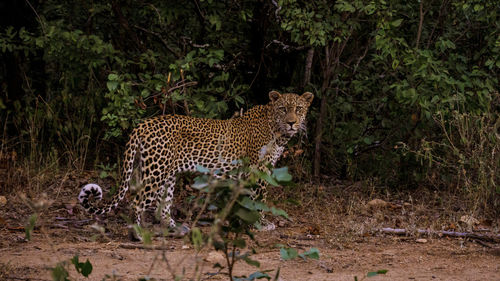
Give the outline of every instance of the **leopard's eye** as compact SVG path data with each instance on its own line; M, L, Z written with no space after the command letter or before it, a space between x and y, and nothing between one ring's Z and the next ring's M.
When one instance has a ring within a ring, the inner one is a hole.
M296 109L297 112L302 111L303 107L299 106L297 106Z
M281 106L277 108L279 109L278 110L282 112L286 112L286 107L282 106Z

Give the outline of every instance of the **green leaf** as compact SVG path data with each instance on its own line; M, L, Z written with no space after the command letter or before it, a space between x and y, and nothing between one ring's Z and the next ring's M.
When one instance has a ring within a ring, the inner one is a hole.
M194 179L194 183L191 186L191 187L199 190L204 188L208 186L208 178L205 176L199 176Z
M242 259L248 264L256 267L260 267L260 262L259 262L255 260L250 259L248 256L246 256ZM249 280L253 280L255 279L251 279Z
M236 211L235 215L239 217L246 222L251 224L259 220L260 218L260 216L258 212L254 211L249 211L242 208L240 208Z
M281 216L285 218L288 218L288 214L283 210L278 208L272 207L271 208L271 213L275 216Z
M300 254L298 255L305 260L307 259L305 258L315 259L319 259L319 250L316 248L311 248L310 250Z
M298 255L298 253L296 249L292 248L281 248L280 251L280 255L282 259L286 261L287 260L295 259Z
M87 259L85 263L81 264L80 263L81 273L84 277L88 277L91 273L93 269L92 265L88 259Z
M238 202L239 204L247 209L251 210L266 211L270 211L270 208L264 203L260 201L253 200L248 197L244 197L239 201Z
M51 275L53 280L56 281L68 281L69 274L62 263L60 263L56 265L56 267L51 270Z
M270 280L271 278L270 276L265 273L258 271L253 273L250 276L246 277L233 277L233 280L236 281L252 281L265 278L265 279Z
M277 181L275 179L265 172L262 172L258 173L258 174L261 179L263 179L270 184L274 186L278 186L279 185Z
M367 277L372 277L376 276L380 274L385 274L389 271L388 270L382 269L383 270L379 270L375 272L369 272L367 273Z
M203 243L202 233L198 227L195 227L191 230L192 234L192 240L195 250L198 251L200 250Z
M71 260L72 264L74 264L76 271L81 274L85 277L88 277L91 273L93 269L92 265L88 259L87 259L85 263L83 263L79 262L79 258L78 255L75 255Z
M401 24L403 20L404 19L399 19L392 21L391 24L393 27L399 27Z
M236 239L232 241L233 245L236 247L241 249L246 247L246 241L244 239L240 238L241 239Z
M372 141L372 137L368 136L368 137L363 138L363 142L368 145L372 144L373 140Z
M103 179L107 177L108 175L109 174L105 171L101 171L99 175L100 178Z
M236 96L234 97L236 102L236 103L243 104L244 104L244 99L240 96Z
M281 167L283 168L278 168L273 170L273 177L276 178L277 181L282 182L288 182L292 180L292 176L290 175L288 171L288 167Z
M108 90L112 92L115 91L119 83L120 82L114 81L108 81L106 85L107 85Z

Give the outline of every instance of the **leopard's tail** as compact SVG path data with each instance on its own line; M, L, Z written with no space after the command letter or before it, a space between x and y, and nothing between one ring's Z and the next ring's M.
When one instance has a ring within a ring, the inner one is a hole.
M110 212L112 210L117 207L119 203L124 197L129 188L130 180L133 172L135 155L140 147L140 141L137 130L136 128L132 133L130 137L125 155L126 157L123 162L123 166L120 187L117 193L113 195L112 201L102 204L97 204L102 198L103 193L100 186L96 184L86 184L81 190L78 196L79 202L88 213L98 215Z

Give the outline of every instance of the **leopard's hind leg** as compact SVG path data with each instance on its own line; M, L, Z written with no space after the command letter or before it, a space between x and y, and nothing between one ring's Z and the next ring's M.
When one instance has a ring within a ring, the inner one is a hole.
M138 192L133 201L133 203L135 214L135 220L137 225L141 226L142 217L145 211L154 203L157 197L158 192L163 186L163 181L161 175L150 175L143 180L144 187Z
M163 222L168 222L170 227L176 227L176 223L171 214L171 207L173 203L174 195L175 183L176 179L175 174L170 174L172 175L167 176L165 180L158 193L157 200L157 208L161 208L161 217ZM165 193L166 190L166 195Z

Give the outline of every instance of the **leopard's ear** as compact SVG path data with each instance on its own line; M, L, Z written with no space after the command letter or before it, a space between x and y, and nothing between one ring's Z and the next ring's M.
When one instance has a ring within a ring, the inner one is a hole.
M275 102L277 100L281 97L281 94L279 92L275 91L270 91L269 94L269 100L270 98L271 102Z
M314 95L310 92L305 92L301 97L309 103L311 103L314 97Z

